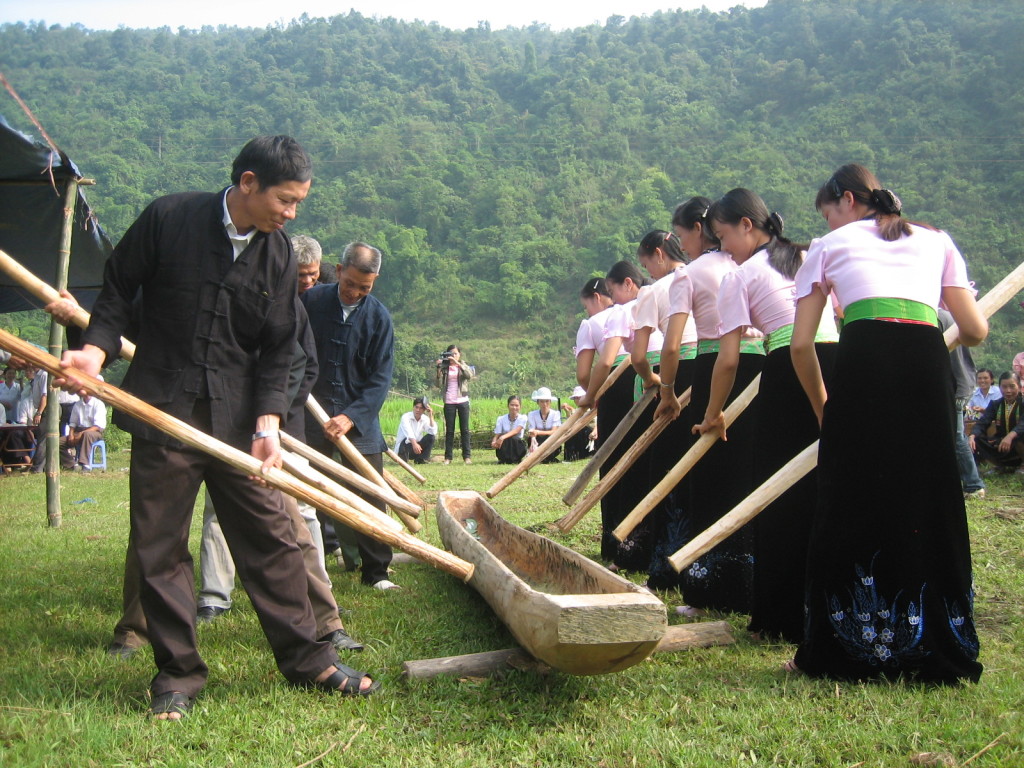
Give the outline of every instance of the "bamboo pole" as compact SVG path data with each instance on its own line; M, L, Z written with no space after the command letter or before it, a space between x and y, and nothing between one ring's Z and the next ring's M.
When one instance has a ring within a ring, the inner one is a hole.
M51 378L47 390L47 404L42 420L45 448L46 501L49 527L60 527L62 520L60 480L60 438L59 431L61 410L55 388ZM63 216L55 277L55 285L66 290L70 260L73 224L78 195L78 179L69 178L65 190ZM64 329L55 319L51 318L48 343L50 354L59 358L63 349Z
M819 441L815 441L792 459L738 505L668 558L670 564L676 571L680 572L742 527L816 467Z
M401 530L395 522L378 510L373 518L364 515L326 493L299 480L284 470L272 468L264 472L260 461L249 454L223 443L112 385L94 378L74 368L62 369L58 360L0 328L0 347L5 349L58 377L70 376L82 384L81 389L164 432L191 447L213 456L254 477L259 477L269 485L327 512L331 516L358 531L410 554L466 581L472 576L474 566L449 553L432 546Z
M289 451L282 449L282 465L286 471L311 486L323 492L328 494L370 518L375 519L383 525L385 520L388 528L399 531L403 530L402 525L348 489L310 465L301 461L297 455Z
M718 434L709 432L701 436L680 460L611 533L619 541L624 541L639 523L666 497L697 462L719 439ZM753 400L757 393L760 381L759 373L724 412L725 425L727 429Z
M6 253L0 250L0 269L22 287L28 291L45 305L61 299L59 292L43 281ZM89 327L90 315L84 308L78 307L71 321L77 326L83 329ZM130 361L134 358L135 345L122 336L121 341L121 356Z
M634 403L631 408L608 437L602 439L602 445L591 458L569 490L563 497L563 503L569 506L580 496L592 478L622 441L629 429L634 425L649 403L654 399L658 389L653 387L645 391L642 398Z
M422 484L426 483L426 478L417 470L411 465L403 459L392 449L387 449L386 453L389 458L404 469L418 481Z
M345 435L340 435L337 439L328 438L341 452L344 457L352 464L361 475L387 489L389 485L383 476L377 472L364 456L356 449ZM325 425L331 418L311 393L307 398L306 407L312 413L319 424ZM411 533L416 533L422 528L422 524L415 518L407 514L402 510L395 508L395 512ZM414 499L409 499L415 503Z
M280 434L282 447L305 459L322 471L331 475L362 493L372 495L394 508L400 508L416 518L421 514L422 508L396 494L389 488L384 488L303 443L282 430Z
M425 501L407 486L392 473L388 469L383 469L383 477L387 483L394 492L408 500L420 509L425 508Z
M596 406L588 409L577 408L557 430L535 451L527 456L486 492L487 498L493 498L534 466L552 454L561 445L584 427L583 419L591 420L596 417ZM599 399L631 365L628 357L617 366L606 379L594 399L595 405Z
M652 424L587 495L583 500L579 502L564 516L553 524L564 533L569 532L609 491L670 424L671 420L664 418L659 418ZM681 408L685 408L690 399L692 389L688 388L676 399Z
M790 461L737 506L668 558L671 565L678 572L700 558L752 519L816 466L818 442L816 441ZM1024 263L1021 263L982 298L978 302L978 309L985 318L989 318L1024 288ZM944 343L951 352L959 345L959 328L954 324L944 334Z

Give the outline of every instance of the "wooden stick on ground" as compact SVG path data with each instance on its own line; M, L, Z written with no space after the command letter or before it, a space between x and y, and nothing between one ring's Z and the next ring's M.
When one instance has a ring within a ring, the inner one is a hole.
M61 299L60 294L48 284L43 281L6 253L0 250L0 269L16 282L31 293L45 305ZM73 324L84 329L89 325L90 315L86 310L79 307L72 319ZM132 342L122 337L121 342L121 356L130 361L134 357L135 346Z
M259 476L270 486L279 489L300 500L319 508L358 531L406 552L464 580L471 578L474 566L449 553L432 546L402 531L399 524L375 508L373 517L361 513L316 488L309 486L281 469L273 468L266 472L261 471L262 463L253 456L219 441L108 383L100 381L75 369L63 370L57 359L5 331L0 330L0 347L57 377L71 376L82 383L82 389L111 405L165 432L185 444L209 454L253 476Z
M403 459L392 449L387 449L386 454L389 458L404 469L422 484L426 483L426 478L417 470L411 465Z
M594 487L583 500L579 502L564 516L555 522L555 526L564 533L570 531L609 491L670 424L672 420L660 418L653 423ZM681 408L685 408L690 399L692 388L687 388L677 399Z
M667 559L671 565L678 572L700 558L752 519L816 466L818 444L817 440L790 461L737 506ZM1024 264L1023 262L978 301L978 309L987 320L1024 288ZM944 342L951 352L959 344L959 330L954 324L944 334Z
M630 429L657 394L657 387L652 387L645 391L641 399L637 400L608 437L601 440L602 444L590 459L569 490L563 497L563 503L570 507L583 491L593 477L620 443Z
M533 671L543 674L550 673L550 667L535 659L520 647L504 650L404 662L402 666L402 677L413 679L429 679L446 674L470 677L485 677L509 669L524 671ZM735 643L729 623L724 621L713 621L670 626L654 652L663 653L726 645Z
M378 473L362 454L355 448L346 436L341 435L336 439L330 438L346 459L355 467L358 472L368 479L384 487L388 487L388 483L382 475ZM306 403L307 410L314 415L319 424L325 425L331 418L310 393ZM408 530L414 534L422 528L422 524L416 519L399 509L395 508L395 512L403 522ZM416 500L410 499L415 504Z
M486 492L487 498L493 498L530 469L553 453L556 449L584 426L581 422L585 417L589 420L596 417L596 408L584 409L578 407L556 431L535 451L527 456ZM595 398L595 402L628 370L633 370L628 357L617 366L606 379Z
M619 541L624 541L639 523L668 495L695 464L719 439L718 432L703 434L679 461L611 533ZM760 381L759 373L725 410L724 415L726 427L730 426L753 400L757 393Z

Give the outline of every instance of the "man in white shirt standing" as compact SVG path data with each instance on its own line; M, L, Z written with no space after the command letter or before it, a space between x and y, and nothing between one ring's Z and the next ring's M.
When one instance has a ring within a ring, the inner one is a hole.
M66 464L65 468L81 471L89 471L93 446L102 439L107 425L107 417L105 404L101 400L85 393L73 407L69 423L69 434L61 439L62 458ZM73 456L66 454L63 449L69 449Z
M402 459L407 461L411 460L418 464L423 464L429 462L431 453L436 437L437 429L432 408L428 402L422 397L418 397L413 400L413 410L404 414L401 418L395 445L395 451Z

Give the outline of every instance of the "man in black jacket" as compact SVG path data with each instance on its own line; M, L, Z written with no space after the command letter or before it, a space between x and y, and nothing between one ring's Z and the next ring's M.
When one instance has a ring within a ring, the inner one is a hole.
M312 172L308 156L293 138L278 136L252 139L234 160L230 187L217 194L187 193L159 198L148 206L123 237L107 263L102 287L80 350L66 353L63 363L95 376L104 362L115 359L137 294L142 293L136 355L123 383L125 390L212 436L260 459L264 470L280 464L279 420L289 407L288 386L298 315L295 260L284 228L309 190ZM166 720L185 716L209 672L196 647L196 605L187 531L199 485L205 481L218 513L232 556L283 674L290 682L350 693L369 693L376 685L367 677L339 664L331 643L317 641L302 559L280 493L260 485L240 471L122 412L113 421L132 435L130 546L142 574L142 604L158 670L151 684L153 715Z

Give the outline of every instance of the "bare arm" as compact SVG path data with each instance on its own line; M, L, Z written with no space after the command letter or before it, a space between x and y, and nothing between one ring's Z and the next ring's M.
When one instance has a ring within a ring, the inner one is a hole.
M714 367L708 405L702 423L693 426L692 433L701 435L718 430L723 441L727 440L724 412L725 404L734 387L739 362L740 348L741 328L737 328L720 338L718 355Z
M596 403L598 392L610 373L614 365L614 361L621 347L622 337L612 337L606 341L601 351L597 363L592 370L586 395L580 401L579 406L584 407L593 407Z
M965 346L975 346L981 343L988 335L988 322L982 314L971 292L964 288L956 287L943 287L942 292L942 298L944 303L950 311L958 325L960 342Z
M683 331L688 318L688 313L679 313L670 316L664 339L661 355L660 372L662 396L653 418L665 418L674 419L678 417L681 409L674 395L674 390L673 386L678 368L678 359L681 346L681 340Z
M827 397L821 372L814 348L814 340L828 297L817 289L798 300L790 350L795 372L810 402L820 425L822 420L824 405Z

